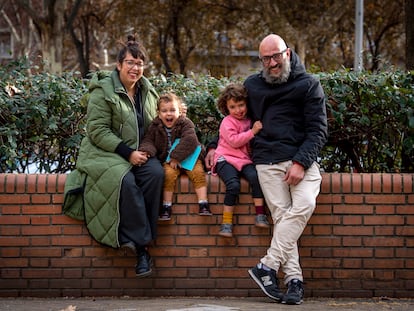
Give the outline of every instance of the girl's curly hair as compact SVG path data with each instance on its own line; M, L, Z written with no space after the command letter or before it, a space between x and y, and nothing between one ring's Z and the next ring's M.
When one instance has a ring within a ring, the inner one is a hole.
M217 103L217 107L220 112L224 115L228 115L229 111L227 107L227 101L231 99L232 99L237 102L242 101L248 102L247 101L247 91L245 87L241 84L239 83L231 83L222 91L218 99Z

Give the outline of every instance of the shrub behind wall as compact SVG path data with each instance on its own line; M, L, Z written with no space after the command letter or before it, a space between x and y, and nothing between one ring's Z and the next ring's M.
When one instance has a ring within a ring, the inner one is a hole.
M359 74L344 70L331 73L318 73L326 94L329 119L329 140L321 154L321 168L327 172L414 172L414 84L412 72L392 71L376 73L363 72ZM87 82L77 78L75 73L66 73L60 77L45 73L29 73L29 67L24 61L12 63L0 68L0 74L3 78L0 82L0 172L41 173L63 173L74 169L80 143L84 134L86 103L80 100L87 90ZM235 79L214 77L203 75L188 77L177 75L164 76L160 75L149 78L159 92L172 90L182 97L188 106L188 116L196 125L197 133L202 143L208 143L212 137L216 137L222 116L216 109L216 101L222 88Z
M413 172L414 140L414 77L413 72L391 71L372 74L365 72L359 74L349 71L340 71L331 73L321 73L320 78L326 94L329 117L329 140L322 153L322 167L329 172L335 171L344 172L350 171L363 172Z

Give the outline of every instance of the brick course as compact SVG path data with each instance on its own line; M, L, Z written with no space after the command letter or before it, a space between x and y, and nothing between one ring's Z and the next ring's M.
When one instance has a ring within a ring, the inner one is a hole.
M254 209L246 180L242 180L242 191L239 204L235 209L234 239L226 239L218 236L225 187L218 177L208 175L209 197L214 217L199 217L196 195L186 176L182 176L177 184L172 221L159 223L159 237L150 250L156 264L152 277L137 280L134 271L135 257L99 244L92 239L83 223L62 214L63 191L66 175L26 174L0 174L0 297L119 296L127 295L152 297L167 296L227 296L240 297L264 296L247 274L247 269L254 265L266 251L271 239L271 229L254 228ZM413 174L352 174L324 173L321 190L316 210L300 240L301 263L304 271L306 296L321 297L414 297L414 199Z

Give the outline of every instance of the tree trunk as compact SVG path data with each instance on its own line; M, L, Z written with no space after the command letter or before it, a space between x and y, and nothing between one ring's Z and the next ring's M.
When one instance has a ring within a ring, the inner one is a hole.
M57 0L53 2L53 6L49 7L48 15L50 23L50 37L49 46L43 45L44 49L49 52L50 60L50 71L53 73L60 74L62 71L62 55L63 43L64 21L64 8L66 8L66 0Z
M63 38L65 28L64 21L64 12L66 8L67 0L48 0L43 2L43 6L41 10L31 6L31 2L20 0L15 3L28 14L33 21L40 38L42 53L45 69L46 70L52 73L58 74L62 72L62 60Z
M414 68L414 23L412 23L410 19L411 19L414 13L414 1L410 0L405 0L405 17L406 39L406 69L409 70L413 70Z

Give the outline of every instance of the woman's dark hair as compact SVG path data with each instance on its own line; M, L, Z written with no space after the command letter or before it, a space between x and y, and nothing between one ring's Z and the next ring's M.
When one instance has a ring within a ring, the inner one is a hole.
M144 47L138 40L137 35L128 35L127 40L126 42L119 41L122 47L117 56L117 62L122 63L125 58L127 53L129 52L134 58L140 58L144 63L144 65L147 61L147 53Z
M222 114L224 115L228 115L229 111L227 107L227 101L231 99L232 99L237 102L243 101L247 102L247 91L245 87L241 84L237 83L231 83L222 91L218 99L217 103L217 107Z

